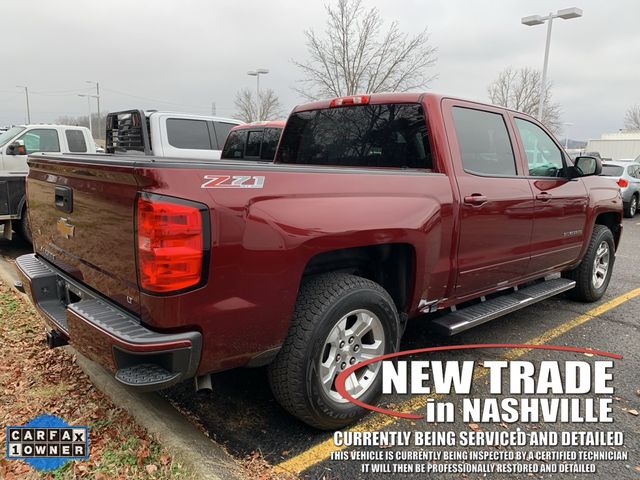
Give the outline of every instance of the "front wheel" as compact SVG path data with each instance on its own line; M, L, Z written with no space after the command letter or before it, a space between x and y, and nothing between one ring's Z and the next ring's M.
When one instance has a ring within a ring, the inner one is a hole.
M301 285L290 329L280 352L268 370L270 383L274 396L285 409L304 422L319 429L339 429L364 416L368 411L346 401L336 390L335 383L338 374L350 366L364 360L395 351L399 336L399 319L393 300L381 286L367 279L343 273L329 273L305 279ZM345 386L350 395L366 403L373 404L378 400L381 390L380 362L362 368L348 377Z
M630 200L629 204L624 206L624 216L628 218L633 218L637 212L638 204L638 197L635 195L633 195Z
M576 268L562 273L563 277L576 281L576 287L567 293L571 299L587 302L593 302L599 300L604 294L607 288L612 274L615 255L615 246L612 232L605 225L595 225L586 253L581 262Z

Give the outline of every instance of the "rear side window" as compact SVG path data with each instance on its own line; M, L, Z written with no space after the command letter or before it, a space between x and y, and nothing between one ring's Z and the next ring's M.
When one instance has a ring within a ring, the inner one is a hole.
M352 167L430 168L432 163L425 116L421 104L387 104L383 105L360 105L299 112L292 114L283 135L278 155L279 162L293 164L326 165Z
M87 147L83 132L80 130L66 130L65 134L69 149L70 152L77 152L75 153L87 152Z
M604 164L602 167L602 171L601 175L603 176L607 176L616 177L622 176L624 169L622 166L610 165Z
M260 153L260 149L262 141L262 129L257 131L249 131L247 136L245 153L245 157L259 157Z
M246 136L247 132L242 130L230 132L227 138L222 151L221 158L232 159L242 159L244 154L244 149Z
M263 137L261 154L260 156L261 160L272 161L274 158L276 150L281 133L282 130L278 128L268 128L264 130Z
M24 134L24 135L17 140L23 140L27 155L28 154L39 152L60 152L58 131L51 129L33 129Z
M217 137L218 145L224 145L228 135L231 129L237 125L229 123L221 122L213 122L216 136Z
M173 147L181 149L187 149L212 150L211 141L207 124L205 120L181 119L169 118L166 123L167 127L168 142Z
M502 115L494 113L455 106L452 110L457 137L464 170L470 173L494 176L511 176L516 175L515 157L506 126Z

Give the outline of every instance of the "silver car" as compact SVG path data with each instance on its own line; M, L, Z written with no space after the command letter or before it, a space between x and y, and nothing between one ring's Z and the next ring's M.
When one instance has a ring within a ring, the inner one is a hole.
M601 175L615 179L620 188L623 200L624 210L625 217L631 218L636 214L640 200L640 163L626 161L607 161L603 163Z

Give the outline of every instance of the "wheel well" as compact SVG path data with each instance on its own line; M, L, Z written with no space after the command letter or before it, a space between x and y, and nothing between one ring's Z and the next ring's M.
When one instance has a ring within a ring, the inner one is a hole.
M305 267L304 276L337 271L354 274L376 282L382 286L391 296L399 312L403 312L407 310L414 277L415 253L413 247L408 244L384 244L335 250L319 254L311 258Z
M603 225L610 229L613 233L616 247L618 246L620 238L621 231L620 227L621 219L617 213L613 212L606 212L598 215L595 221L595 224Z

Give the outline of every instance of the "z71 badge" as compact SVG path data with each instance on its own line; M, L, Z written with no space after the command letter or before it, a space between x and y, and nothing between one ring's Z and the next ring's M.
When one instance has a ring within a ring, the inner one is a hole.
M203 178L204 182L201 186L202 189L217 188L263 188L265 181L265 176L240 176L218 175L205 175Z

